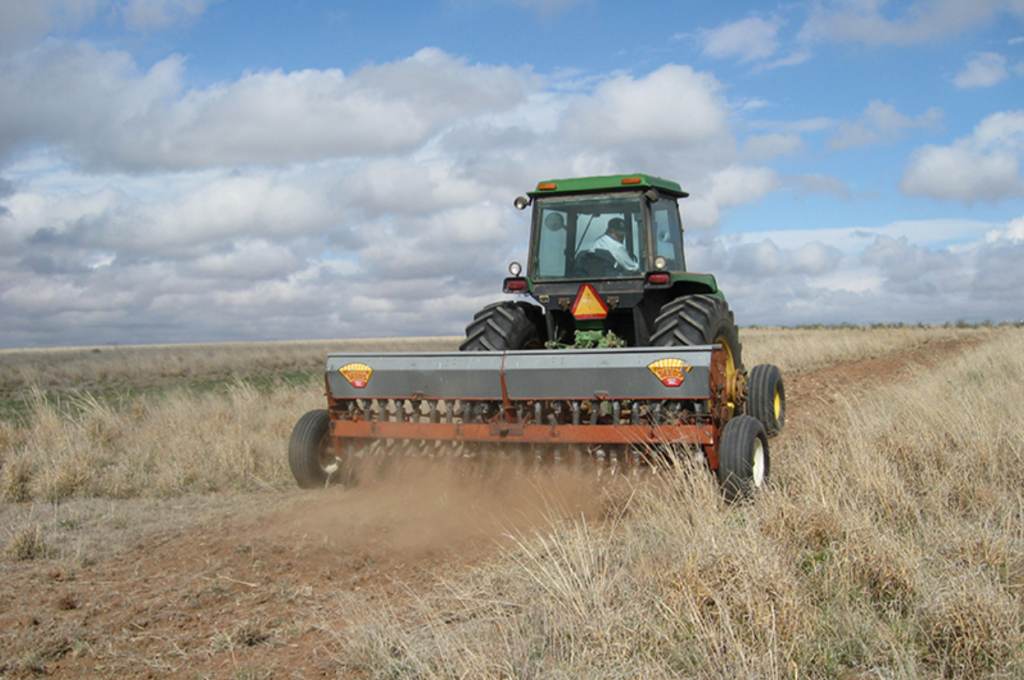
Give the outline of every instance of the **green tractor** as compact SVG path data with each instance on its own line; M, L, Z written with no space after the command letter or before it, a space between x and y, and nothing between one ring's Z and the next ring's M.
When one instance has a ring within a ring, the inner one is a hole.
M678 202L689 195L675 182L643 173L541 181L528 196L515 199L517 210L533 206L528 263L525 277L520 263L512 263L503 287L504 293L526 295L531 301L500 301L484 307L466 328L466 339L460 344L460 351L498 351L545 348L722 346L726 355L726 384L721 423L743 412L761 422L768 437L780 433L785 419L785 396L781 372L772 364L757 365L747 374L742 361L742 347L733 314L713 274L687 272Z
M510 266L511 277L505 280L504 292L528 295L534 303L505 301L490 305L477 314L460 349L467 351L593 346L649 346L706 345L720 342L732 352L735 370L742 370L737 332L725 298L712 275L686 272L678 199L688 196L676 183L644 174L543 181L528 197L516 199L516 208L534 207L526 277L519 262Z

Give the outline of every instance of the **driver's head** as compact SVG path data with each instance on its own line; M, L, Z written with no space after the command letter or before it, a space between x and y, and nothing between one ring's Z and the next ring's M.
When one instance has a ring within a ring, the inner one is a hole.
M624 220L620 218L614 218L609 221L606 231L607 234L611 236L616 240L624 243L626 235L626 228Z

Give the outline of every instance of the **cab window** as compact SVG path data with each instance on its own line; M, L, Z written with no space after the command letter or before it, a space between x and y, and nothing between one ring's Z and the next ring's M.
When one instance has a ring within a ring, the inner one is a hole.
M596 278L622 278L636 275L644 268L645 256L642 202L639 195L617 195L564 198L553 197L538 200L535 215L534 239L531 276L537 280ZM637 264L637 269L629 271L606 252L602 251L601 239L615 220L620 220L625 227L625 237L622 243L626 257L620 251L620 259L631 260Z
M663 197L651 205L653 229L655 242L654 249L654 256L664 256L668 262L666 269L673 271L685 271L685 263L683 258L682 239L682 233L676 200L669 198Z

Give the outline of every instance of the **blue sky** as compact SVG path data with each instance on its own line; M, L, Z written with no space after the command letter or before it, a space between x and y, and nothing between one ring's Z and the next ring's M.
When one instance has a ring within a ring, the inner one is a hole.
M545 178L644 171L679 181L692 195L682 203L690 269L715 273L742 325L1020 320L1024 266L1024 0L812 1L780 4L673 1L639 4L593 0L440 0L436 2L242 2L227 0L0 0L0 347L459 334L477 309L498 297L507 263L524 255L528 226L510 202Z

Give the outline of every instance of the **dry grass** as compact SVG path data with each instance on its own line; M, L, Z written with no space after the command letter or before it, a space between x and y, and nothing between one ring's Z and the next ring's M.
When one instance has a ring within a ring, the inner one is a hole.
M358 671L374 678L550 677L839 678L1016 678L1024 676L1024 412L1018 395L1024 378L1024 331L995 331L981 347L939 368L869 394L851 394L837 410L777 445L774 488L750 506L729 508L722 503L708 475L691 472L640 486L630 498L609 503L610 519L597 527L569 521L555 531L522 536L490 566L453 578L407 611L354 611L354 624L338 658L343 672Z
M989 328L961 328L950 326L859 327L853 326L842 326L812 329L770 328L748 328L741 331L744 363L748 368L761 363L773 363L786 374L811 371L836 364L881 357L894 352L911 350L927 343L962 338L984 337Z
M41 528L37 526L20 530L13 534L3 550L3 556L13 560L29 560L45 558L52 554L53 550L43 536Z
M265 392L243 382L235 382L224 393L212 392L197 395L180 388L160 397L142 397L126 404L107 404L87 395L52 403L38 393L33 401L30 428L20 428L11 423L0 423L0 439L6 442L0 457L0 498L10 501L41 500L55 502L74 497L129 498L139 496L169 497L185 493L291 487L293 482L283 453L297 414L323 406L322 387L283 387Z
M324 406L322 368L327 350L421 350L452 349L452 338L425 338L419 339L143 347L64 350L24 350L0 352L8 397L17 392L23 417L0 420L0 499L15 502L38 500L55 502L74 497L128 498L138 496L173 496L185 493L291 487L293 483L283 453L292 427L301 413Z
M321 370L326 354L331 351L414 351L455 350L461 337L422 338L171 345L87 347L77 348L0 350L0 393L14 394L36 388L48 392L65 392L116 387L143 390L151 385L204 383L209 381L297 373L312 373Z
M18 502L41 500L53 502L75 497L173 496L184 493L292 487L283 452L292 427L301 413L324 406L321 368L327 349L422 350L455 348L457 338L422 339L146 347L63 350L24 350L0 352L7 388L23 391L23 420L0 420L0 500ZM849 356L851 360L911 348L927 341L994 331L932 328L901 329L783 330L747 329L743 335L748 365L777 358L785 370L805 370ZM202 376L221 379L213 388L198 380Z
M378 678L544 677L1009 678L1024 676L1024 414L1019 397L1024 376L1024 332L1018 329L745 330L746 364L770 360L795 373L846 359L867 358L945 338L974 338L980 344L954 360L865 394L840 394L839 403L776 442L772 489L750 506L725 507L709 474L687 469L608 500L605 521L561 521L554 530L521 534L492 564L450 577L443 585L399 610L340 594L339 611L352 622L337 642L338 673ZM198 392L179 386L163 393L99 399L87 392L56 399L45 380L30 392L27 422L0 421L0 497L10 502L90 498L166 497L197 492L292 487L283 452L290 430L303 411L323 406L322 384L316 375L298 386L281 381L264 390L237 378L221 390ZM36 546L47 549L47 537L37 534L8 536L8 558L32 557ZM244 646L271 630L262 621L225 633L225 644Z

